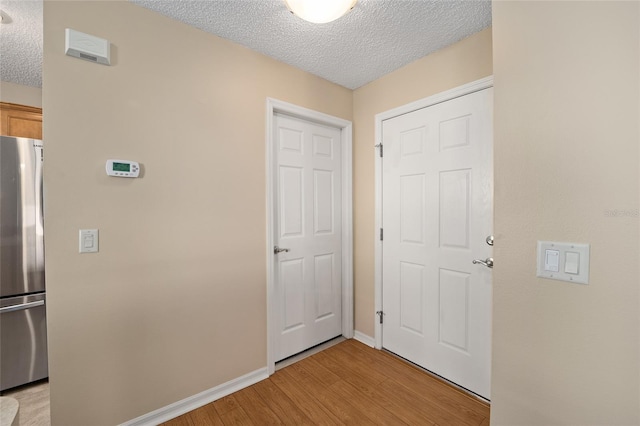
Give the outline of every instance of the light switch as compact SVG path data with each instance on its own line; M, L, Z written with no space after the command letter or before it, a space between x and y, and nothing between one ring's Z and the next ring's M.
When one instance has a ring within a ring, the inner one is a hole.
M545 265L544 267L545 271L558 272L559 270L559 257L560 253L558 250L554 250L547 249L545 252Z
M554 280L565 281L578 284L589 284L590 244L578 243L572 243L548 241L537 241L537 261L536 276L547 279Z
M565 255L565 263L564 272L571 274L578 274L579 270L580 254L576 252L567 251Z
M81 229L79 232L79 253L93 253L98 252L98 229Z

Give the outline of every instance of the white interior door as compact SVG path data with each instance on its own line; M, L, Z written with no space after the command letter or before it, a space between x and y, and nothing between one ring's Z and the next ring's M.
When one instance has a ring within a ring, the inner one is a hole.
M489 88L384 121L382 126L384 151L382 162L383 178L383 205L382 220L384 232L383 249L383 347L485 398L490 399L491 335L491 269L471 261L491 257L492 249L485 240L492 232L493 177L492 172L492 103L493 89Z
M342 311L341 307L342 287L342 272L341 163L340 130L276 113L274 127L274 156L276 163L276 191L274 235L275 244L281 250L275 256L275 295L277 318L276 362L342 334Z

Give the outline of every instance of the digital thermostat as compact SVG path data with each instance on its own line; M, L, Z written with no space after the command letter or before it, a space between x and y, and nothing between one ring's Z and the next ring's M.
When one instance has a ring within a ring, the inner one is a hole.
M139 169L140 171L139 163L134 161L120 160L107 160L106 165L106 171L108 176L122 177L135 178L139 176Z

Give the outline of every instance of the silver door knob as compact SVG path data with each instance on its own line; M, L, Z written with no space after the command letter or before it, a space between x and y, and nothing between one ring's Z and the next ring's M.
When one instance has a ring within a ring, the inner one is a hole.
M488 258L484 260L478 259L476 259L471 262L474 264L481 264L489 268L493 268L494 263L493 258Z
M290 250L291 249L285 248L281 248L277 246L274 246L274 254L277 254L281 252L289 252Z
M494 244L494 239L493 235L489 235L486 239L486 243L490 246L493 246Z

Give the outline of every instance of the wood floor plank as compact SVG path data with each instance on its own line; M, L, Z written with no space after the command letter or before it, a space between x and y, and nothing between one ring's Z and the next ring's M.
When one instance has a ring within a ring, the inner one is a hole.
M192 423L189 413L187 413L161 424L160 426L196 426L196 425Z
M346 377L357 377L363 382L368 383L372 386L377 385L388 378L377 371L359 364L357 360L335 351L326 351L313 355L319 363L343 379Z
M255 424L266 425L279 425L283 424L279 417L267 406L256 390L252 387L248 387L235 393L234 396L237 402L242 408L248 416Z
M357 373L361 376L367 377L375 382L380 383L389 378L388 376L374 368L366 362L362 362L363 360L362 354L354 351L348 346L342 346L338 345L330 349L334 349L331 351L327 351L326 355L334 357L340 364L342 364L349 370ZM375 354L371 353L372 356L371 360L375 360Z
M319 380L327 386L330 386L335 383L341 380L341 377L330 370L320 363L314 355L299 362L301 366L303 366L315 376Z
M191 421L196 426L224 426L223 420L219 417L218 413L212 403L206 405L188 413Z
M372 367L421 395L428 395L431 400L455 416L462 416L471 420L467 423L477 425L485 418L489 416L489 406L436 378L429 375L418 368L395 357L383 351L371 352L369 348L358 342L346 341L344 346L350 346L358 352L357 357L362 357L364 361Z
M386 382L383 382L378 389L375 389L370 397L376 401L384 408L390 412L394 413L396 416L409 425L437 425L429 414L425 414L422 409L418 409L413 405L415 401L409 401L401 395L390 392L390 388L385 386Z
M330 410L326 408L310 393L305 388L301 388L297 382L293 378L288 370L284 369L271 376L273 383L296 404L313 423L319 425L341 425L340 421Z
M358 389L362 394L372 398L377 396L376 390L382 382L389 378L384 375L379 375L380 371L374 363L365 363L369 369L363 369L358 366L354 368L353 364L358 358L356 353L355 359L353 353L348 356L349 362L345 364L344 359L335 358L335 352L324 352L317 355L319 361L328 368L332 369L344 380ZM369 371L375 371L375 376L367 373Z
M335 372L340 375L341 379L355 387L360 393L369 397L374 397L376 387L379 386L379 382L366 375L362 375L350 369L346 368L330 356L317 354L319 355L318 360L320 364L329 368L334 369Z
M489 406L435 377L421 369L386 352L373 349L353 340L347 340L330 348L281 369L267 379L168 422L165 426L176 426L289 425L379 425L422 425L489 426Z
M220 416L230 411L239 407L238 403L233 395L229 395L213 402L215 409Z
M352 424L375 423L380 420L373 412L379 407L370 407L367 409L361 409L362 404L355 404L354 398L348 399L341 396L335 391L345 382L339 381L328 388L321 382L302 365L294 365L287 367L297 372L293 378L303 387L309 390L321 403L338 417L343 424ZM394 424L392 422L386 424Z
M260 423L256 424L250 419L243 409L238 407L230 410L221 415L220 416L225 426L259 426Z
M403 386L399 383L389 378L378 390L377 398L385 398L391 400L399 406L413 407L414 411L425 417L430 421L439 425L443 425L447 424L456 425L477 426L481 422L461 415L455 415L434 403L430 399L418 394Z
M258 383L253 386L258 393L269 407L280 419L284 425L298 426L299 425L313 425L315 424L280 388L269 378Z
M335 394L340 400L344 401L362 412L376 424L395 425L407 425L401 418L387 410L383 405L360 392L356 387L344 381L339 381L329 387L329 391Z
M428 395L429 399L445 409L454 415L458 414L474 419L473 424L478 424L476 420L481 421L482 418L489 416L489 407L477 399L468 395L454 387L424 373L430 380L425 379L421 376L414 373L418 369L401 361L398 363L396 358L388 354L384 354L383 360L389 361L397 373L395 380L402 383L402 385L421 395Z

